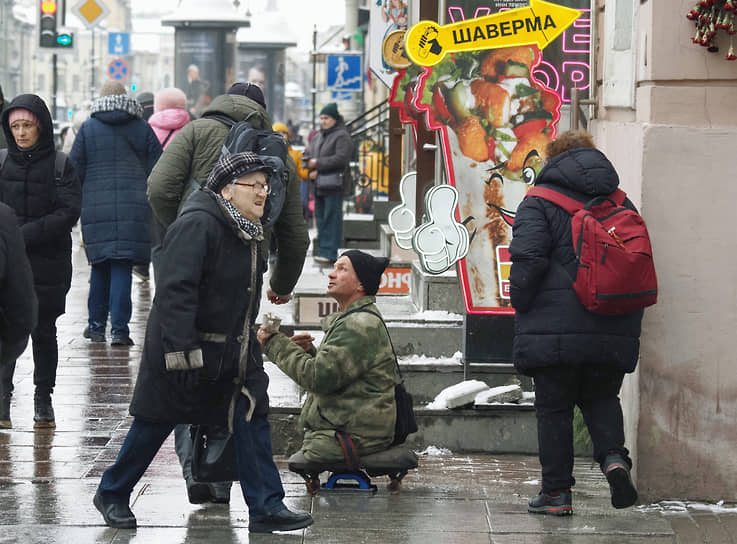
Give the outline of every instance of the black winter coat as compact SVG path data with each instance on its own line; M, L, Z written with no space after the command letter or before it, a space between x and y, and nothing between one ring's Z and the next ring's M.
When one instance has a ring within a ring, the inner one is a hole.
M37 301L34 289L32 272L26 254L22 236L17 224L17 220L11 208L0 202L0 360L6 363L15 360L24 350L29 336L36 323L37 313Z
M26 94L17 96L2 114L2 126L8 142L8 156L0 174L0 200L12 207L18 218L34 277L34 283L39 302L39 313L58 316L64 313L66 292L70 289L72 272L71 253L71 229L80 216L81 200L81 190L80 183L71 161L67 159L61 179L55 180L55 151L51 116L43 101L37 95ZM38 142L33 148L22 150L18 148L10 130L8 120L10 112L17 108L24 108L34 113L41 123L41 134Z
M201 189L193 193L185 204L180 216L169 226L164 240L156 293L148 321L141 365L130 409L133 416L150 422L227 424L227 412L234 389L241 392L241 386L233 384L238 375L239 354L247 311L251 304L250 326L258 314L263 272L259 241L244 238L241 231L237 231L209 190ZM268 412L268 377L264 371L262 353L254 333L250 334L245 385L258 415ZM187 391L178 384L174 375L179 371L166 371L166 355L181 354L190 358L200 348L205 365L199 372L199 383L195 391Z
M349 164L353 153L353 144L350 134L343 121L339 121L326 131L321 129L307 148L303 154L317 160L316 168L318 175L336 173L342 173ZM316 186L316 194L321 195L342 192L342 188L332 191L321 189Z
M634 371L638 357L642 311L620 316L604 316L591 313L582 306L572 286L577 268L572 239L570 214L556 205L539 197L525 198L518 208L513 227L513 237L510 248L512 263L510 275L511 302L516 311L513 356L516 369L523 374L533 374L535 368L567 364L607 364L626 372ZM616 171L605 155L596 149L586 148L570 150L552 158L539 174L535 185L548 186L584 203L597 196L610 194L619 186L619 180ZM625 204L634 208L628 200Z

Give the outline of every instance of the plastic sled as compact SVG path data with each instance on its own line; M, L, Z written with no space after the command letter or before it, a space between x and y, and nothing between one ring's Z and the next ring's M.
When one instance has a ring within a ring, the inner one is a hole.
M300 451L289 457L288 466L290 471L300 474L305 480L308 493L316 495L319 489L340 490L344 489L365 490L374 492L378 489L371 481L370 477L388 476L390 481L387 487L391 493L399 493L402 480L409 470L418 468L418 457L407 445L398 445L390 449L361 457L360 461L359 470L350 470L343 461L330 463L308 462ZM323 472L330 472L328 479L321 487L319 475Z

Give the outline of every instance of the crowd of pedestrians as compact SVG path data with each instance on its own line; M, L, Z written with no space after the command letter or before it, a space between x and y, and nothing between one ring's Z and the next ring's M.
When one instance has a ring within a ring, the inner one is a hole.
M73 131L69 156L56 150L51 114L40 96L23 93L6 104L0 88L0 366L0 428L13 428L10 414L15 363L31 338L34 366L34 428L56 426L52 400L58 362L56 321L63 313L72 275L71 230L80 218L84 249L91 268L87 327L80 333L92 342L107 342L108 320L112 346L130 347L131 283L135 266L145 278L152 263L156 287L130 410L134 420L114 464L104 472L93 501L109 527L132 528L138 523L128 504L134 488L172 430L190 503L229 502L232 482L198 482L193 478L191 424L224 428L233 436L238 481L249 510L249 531L264 533L308 527L313 517L286 508L281 478L272 457L266 376L262 352L308 393L300 420L305 440L293 459L302 463L339 463L346 454L337 437L347 435L360 455L389 450L395 436L397 361L375 297L387 261L353 249L340 255L344 171L353 152L350 136L334 102L320 110L320 130L313 134L303 156L290 147L286 162L284 205L273 225L261 225L269 196L272 167L252 152L220 153L234 123L245 120L258 130L280 132L289 143L289 127L271 121L260 85L238 81L224 94L193 106L192 97L175 87L131 97L119 82L105 82L86 119ZM635 370L642 312L602 320L577 303L569 282L575 265L568 215L553 204L531 198L518 209L511 249L511 300L517 312L513 359L518 370L534 378L542 476L542 491L528 503L530 513L572 514L572 407L580 405L594 441L594 456L611 486L613 506L624 509L636 502L618 395L624 374ZM317 348L308 333L290 337L264 326L255 331L265 273L270 268L266 297L274 305L289 302L303 267L309 243L306 220L312 194L318 235L315 261L331 267L327 293L337 301L340 311L323 320L324 338ZM575 197L607 195L619 185L615 170L586 134L573 133L552 142L537 183L558 186ZM566 317L551 323L549 316L557 312ZM615 343L618 349L604 352L599 347Z

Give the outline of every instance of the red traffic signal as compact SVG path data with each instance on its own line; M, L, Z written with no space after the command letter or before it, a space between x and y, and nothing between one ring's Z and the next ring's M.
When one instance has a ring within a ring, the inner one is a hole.
M57 11L57 2L53 0L43 0L41 3L41 13L45 15L55 15Z
M56 39L57 35L57 2L53 0L42 0L40 4L39 33L39 46L43 48L50 48L57 47Z

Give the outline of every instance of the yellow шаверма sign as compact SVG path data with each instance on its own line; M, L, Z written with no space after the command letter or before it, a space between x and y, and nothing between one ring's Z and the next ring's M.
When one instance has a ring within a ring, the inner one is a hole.
M432 21L420 21L410 28L405 37L405 52L412 62L421 66L431 66L437 64L447 53L537 44L539 49L543 49L577 19L583 13L574 9L541 0L530 0L530 6L513 9L490 15L442 26Z

